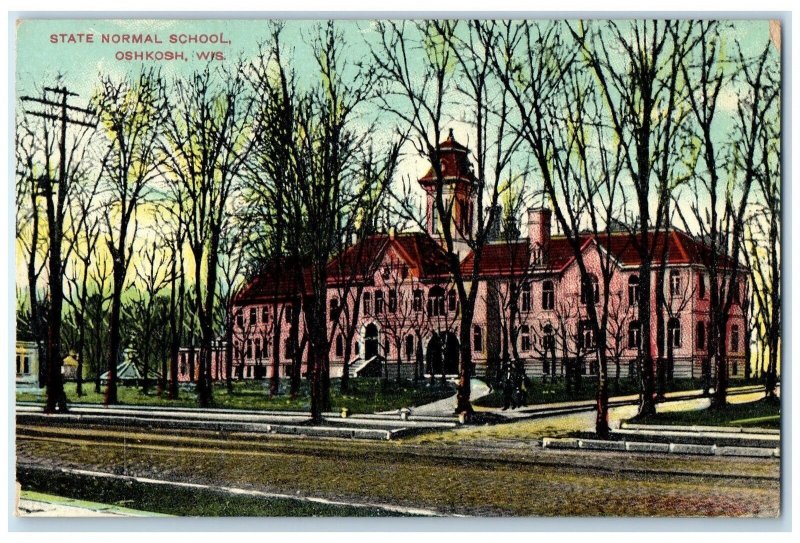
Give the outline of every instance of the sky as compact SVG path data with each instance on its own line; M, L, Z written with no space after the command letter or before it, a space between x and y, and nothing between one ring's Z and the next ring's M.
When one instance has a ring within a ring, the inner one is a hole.
M60 76L60 83L79 95L71 100L74 105L85 106L98 82L100 74L121 76L139 72L144 64L159 67L167 77L184 77L206 65L207 61L197 58L200 53L215 51L223 54L227 63L255 57L259 43L265 40L269 32L267 20L218 19L214 20L63 20L32 19L17 21L16 58L16 96L38 94L40 86L52 85ZM300 82L314 77L316 68L308 41L319 21L307 20L286 21L282 41L291 48L292 65ZM372 21L343 20L337 22L337 28L343 33L346 44L345 55L351 63L359 60L369 53L369 46L378 36ZM755 54L762 49L769 38L768 21L733 21L729 42L740 41L746 53ZM397 179L419 179L428 168L425 160L407 148L397 172ZM185 60L147 62L118 60L117 55L136 51L179 51L184 53ZM164 43L151 45L102 43L102 35L138 35L154 37ZM733 90L726 90L720 98L719 106L723 114L715 129L722 133L729 129L724 113L735 112L737 98ZM457 140L467 144L475 139L469 125L461 119L458 111L454 110L447 128L453 128ZM180 36L202 35L222 37L228 44L169 44L171 35ZM373 111L365 111L359 122L367 127L381 115L376 106ZM392 136L391 123L378 123L378 139ZM82 43L69 43L70 37L80 42L83 33ZM94 43L86 43L89 34ZM417 59L421 68L423 59Z

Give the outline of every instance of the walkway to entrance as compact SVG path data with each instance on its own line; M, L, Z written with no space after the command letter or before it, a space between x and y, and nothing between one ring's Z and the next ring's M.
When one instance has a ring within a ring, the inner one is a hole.
M454 415L457 403L457 396L455 393L453 396L427 404L412 408L411 409L413 415L441 415L450 416ZM472 378L470 381L471 392L470 399L473 401L488 394L490 390L487 384L481 380Z

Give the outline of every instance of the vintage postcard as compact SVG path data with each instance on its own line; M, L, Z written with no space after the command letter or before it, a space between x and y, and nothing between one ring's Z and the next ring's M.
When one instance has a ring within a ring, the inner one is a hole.
M781 207L782 29L779 21L736 19L498 19L269 20L19 19L16 25L14 164L16 195L16 473L19 517L55 516L358 517L430 516L527 517L777 517L781 515Z

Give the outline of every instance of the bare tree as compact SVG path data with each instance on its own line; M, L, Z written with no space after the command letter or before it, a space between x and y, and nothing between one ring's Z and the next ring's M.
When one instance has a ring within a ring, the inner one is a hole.
M741 301L744 271L740 262L744 250L745 214L750 204L753 186L769 167L767 155L761 155L763 134L769 132L769 117L778 103L779 85L776 78L779 71L773 63L771 42L767 42L757 59L746 58L738 44L738 55L731 64L723 43L724 27L714 22L699 21L696 28L698 45L693 55L683 58L681 69L689 86L688 99L701 148L701 157L688 198L684 198L703 239L709 247L709 259L704 265L709 277L710 308L709 351L715 371L715 383L712 407L723 408L727 402L728 361L727 356L727 328L732 305ZM727 145L721 141L715 128L719 123L718 106L720 92L731 79L743 89L739 92L732 139ZM681 216L685 224L688 218Z
M73 192L94 176L93 165L103 164L104 158L91 156L93 151L91 142L94 131L93 111L68 104L69 97L76 95L64 87L45 87L41 98L22 97L23 102L31 105L24 115L28 118L44 119L32 130L33 137L30 143L35 147L34 159L28 162L29 170L23 175L29 175L44 201L47 237L48 294L46 355L44 359L46 370L47 396L44 412L66 411L67 407L62 378L61 325L62 321L64 272L66 259L64 246L67 215ZM34 110L35 105L41 107L43 111ZM30 246L35 253L35 244Z
M150 69L130 78L117 79L110 76L103 77L93 100L101 123L101 132L107 141L110 156L104 170L108 198L105 217L105 239L113 264L113 287L110 320L110 349L108 361L108 379L105 398L105 404L117 404L117 367L121 360L121 325L122 294L127 285L129 268L138 227L138 214L142 205L149 197L152 185L159 172L159 159L157 152L161 130L168 112L165 81L157 71Z
M682 83L680 67L683 58L697 43L689 38L688 29L679 21L644 20L592 23L580 22L570 27L577 53L596 78L597 86L606 107L606 118L615 139L618 154L632 183L631 201L639 220L629 228L633 245L638 255L640 290L638 313L641 324L643 348L641 366L642 391L639 416L655 414L655 380L652 347L652 319L651 302L653 265L659 232L664 229L668 216L667 210L675 185L679 182L676 172L689 150L682 146L678 137L681 126L686 122L687 112L682 105L687 89Z
M176 80L173 86L174 101L166 123L163 152L170 181L181 192L183 205L181 220L185 230L187 242L194 261L194 294L200 331L200 378L197 383L198 401L201 406L209 406L212 401L211 361L214 338L214 321L218 292L219 254L222 232L227 228L231 214L229 207L231 195L236 191L236 182L253 143L251 129L253 102L246 93L246 85L240 64L214 71L209 66L185 80Z
M760 356L768 352L765 375L767 397L776 401L776 387L778 379L778 363L782 345L781 338L782 317L781 308L781 244L782 240L781 215L781 176L780 113L776 97L776 105L771 109L766 111L753 128L757 128L759 160L753 160L760 167L755 178L756 195L751 206L752 212L742 233L744 237L742 251L748 265L751 299L748 314L755 317L755 324L751 329L755 330ZM745 114L753 120L758 113L754 112ZM748 146L742 145L741 152L747 152ZM769 85L778 85L776 80ZM754 91L761 88L753 86Z
M434 226L442 238L460 307L460 331L459 336L460 364L456 412L472 414L470 399L470 380L473 370L471 342L472 325L483 249L487 242L489 224L493 222L500 191L500 180L507 174L520 140L511 132L508 124L509 106L505 89L494 89L489 61L496 38L493 22L471 21L463 24L457 21L432 20L413 22L379 22L380 43L371 47L371 55L382 81L380 100L381 108L395 117L416 153L427 160L432 170L433 210L439 224ZM467 123L476 135L473 151L476 164L474 185L461 198L446 194L451 190L442 166L442 145L445 125L457 110L462 113L458 121ZM409 219L418 217L407 190L399 200L402 213ZM463 243L473 255L472 269L462 271ZM424 60L421 72L410 59L421 54Z
M93 268L98 265L98 259L102 258L97 246L101 233L102 215L97 208L96 196L100 185L100 177L83 190L77 192L70 210L69 233L71 250L67 252L74 255L71 266L66 267L64 300L69 305L77 334L71 343L77 354L76 393L79 397L83 395L84 358L86 354L87 314L92 285L90 281Z
M37 152L48 156L55 153L54 149L56 142L52 133L44 127L43 138L40 142L37 133L39 129L32 116L19 116L15 140L16 176L16 238L26 262L27 286L27 318L32 338L36 343L40 362L38 381L40 387L44 386L46 381L46 363L44 343L46 339L46 319L41 306L42 301L39 292L39 280L47 262L46 234L40 233L40 225L43 220L40 205L43 194L41 179L42 173Z
M269 265L283 261L288 257L296 261L301 260L302 246L291 241L295 236L292 224L286 224L295 216L290 212L291 188L297 184L300 138L296 112L298 96L294 71L288 68L290 62L281 38L283 23L272 22L269 29L270 39L260 46L258 56L246 71L248 82L253 90L256 110L260 119L253 131L254 144L250 158L245 164L243 198L246 205L242 206L239 217L254 234L247 248L250 266L256 269L266 268L280 274L281 266ZM270 384L270 396L279 394L279 372L282 355L281 341L284 305L275 303L273 307L272 322L272 372ZM295 280L300 284L301 277L297 276ZM275 276L270 279L276 281L280 278Z
M625 196L621 178L624 162L621 148L606 145L612 132L605 121L605 98L597 88L595 79L575 62L573 51L566 47L561 38L567 30L560 22L541 23L524 22L506 24L494 62L499 75L515 101L520 121L519 130L536 160L543 183L543 192L567 241L579 271L581 298L593 338L583 343L586 350L594 350L599 364L597 395L597 434L605 437L608 433L607 341L609 305L611 298L611 283L618 266L611 250L614 221L622 212Z

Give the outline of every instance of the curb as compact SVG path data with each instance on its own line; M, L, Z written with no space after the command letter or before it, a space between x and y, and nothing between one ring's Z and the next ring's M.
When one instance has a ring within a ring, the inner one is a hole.
M780 458L780 448L750 447L719 447L715 445L699 445L679 443L665 443L630 441L618 441L570 438L553 438L545 437L542 441L542 447L548 449L577 449L603 451L614 451L648 453L700 455L707 456L732 456L737 457Z

